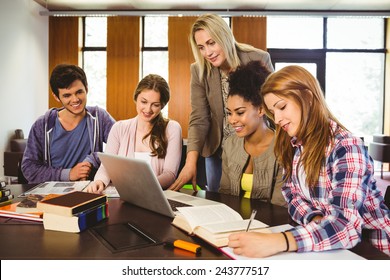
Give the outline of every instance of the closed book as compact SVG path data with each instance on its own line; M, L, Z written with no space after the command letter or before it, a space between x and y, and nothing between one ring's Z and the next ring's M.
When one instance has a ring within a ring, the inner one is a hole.
M99 205L103 204L107 202L107 196L98 194L91 193L85 192L75 191L60 196L45 200L37 202L37 209L39 209L45 213L49 213L71 217L79 213L95 207Z
M9 189L4 189L6 188L0 190L0 198L3 197L11 195L11 190Z
M12 200L14 197L15 196L11 194L6 196L0 197L0 202L9 201L7 200Z
M42 200L54 198L59 196L59 194L40 195L38 194L31 194L26 197L20 202L16 205L16 212L21 213L42 213L42 210L38 209L37 208L37 202Z
M108 217L108 204L106 203L98 206L94 208L79 213L71 217L49 213L44 213L43 218L43 225L46 230L51 230L76 233L83 231L88 228L95 225Z
M17 213L16 208L19 203L20 202L16 202L5 206L0 207L0 217L4 217L13 219L24 220L42 222L42 213Z
M6 201L0 202L0 207L8 205L12 203L12 200L8 200Z
M250 220L244 220L240 215L240 214L231 208L224 204L220 204L218 205L195 206L191 207L178 207L178 212L173 221L172 222L173 225L183 230L189 234L198 236L212 245L216 247L223 247L228 245L228 236L235 232L245 231ZM253 220L250 227L250 231L263 232L269 232L267 225L257 220Z

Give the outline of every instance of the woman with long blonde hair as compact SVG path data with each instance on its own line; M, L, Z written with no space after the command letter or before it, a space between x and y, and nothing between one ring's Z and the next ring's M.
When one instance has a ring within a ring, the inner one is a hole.
M221 156L223 143L226 138L234 133L227 120L226 101L229 90L228 75L239 66L255 60L259 61L271 72L273 71L270 56L267 52L236 41L230 28L223 18L214 14L204 14L197 19L191 28L190 41L195 61L191 66L191 110L189 125L186 162L177 179L170 189L178 190L185 184L190 181L196 190L197 160L201 154L205 158L207 185L207 190L217 192L219 187L222 170Z

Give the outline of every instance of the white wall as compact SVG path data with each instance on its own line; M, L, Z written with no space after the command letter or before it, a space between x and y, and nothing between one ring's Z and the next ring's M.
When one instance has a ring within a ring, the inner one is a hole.
M29 0L0 0L0 7L0 109L0 177L4 176L4 151L9 149L9 140L14 134L15 129L23 129L25 137L27 138L30 128L36 118L45 112L48 107L48 17L39 15L39 11L45 9L33 1Z

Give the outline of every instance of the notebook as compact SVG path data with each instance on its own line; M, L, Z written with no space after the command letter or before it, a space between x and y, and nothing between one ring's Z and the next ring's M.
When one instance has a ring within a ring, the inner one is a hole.
M172 218L176 215L170 204L170 201L179 204L179 206L196 206L221 204L218 202L174 191L167 190L163 191L149 163L145 161L121 156L103 153L97 153L113 184L116 188L122 200L138 206Z

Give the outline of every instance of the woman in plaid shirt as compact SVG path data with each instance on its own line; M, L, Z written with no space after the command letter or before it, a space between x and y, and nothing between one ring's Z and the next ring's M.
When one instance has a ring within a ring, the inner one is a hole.
M265 257L285 251L322 251L336 249L352 248L362 240L362 231L366 231L370 243L390 256L390 212L384 203L382 193L377 189L374 177L373 162L362 140L352 135L331 113L326 104L323 93L317 80L306 70L299 66L288 66L270 75L263 86L261 92L265 102L267 115L272 118L277 126L276 132L275 155L284 169L285 182L282 188L282 192L288 204L289 213L298 226L286 232L269 234L249 233L232 234L229 238L229 246L234 248L234 253L254 257Z

